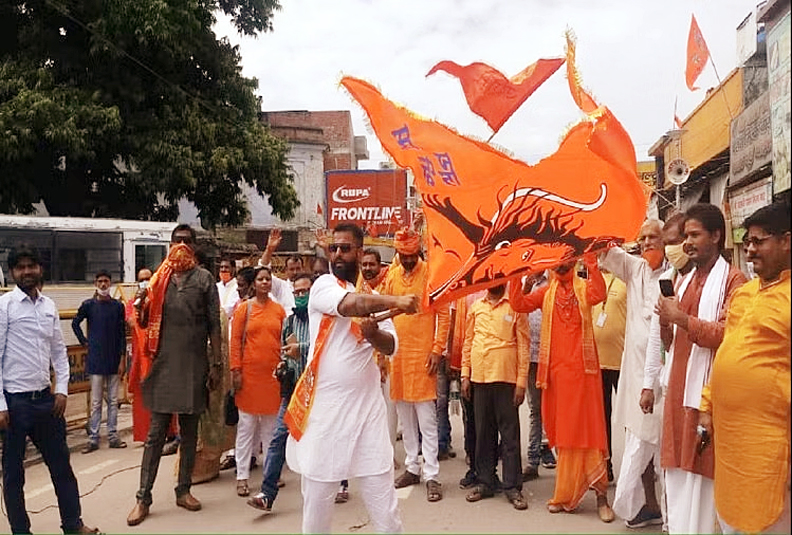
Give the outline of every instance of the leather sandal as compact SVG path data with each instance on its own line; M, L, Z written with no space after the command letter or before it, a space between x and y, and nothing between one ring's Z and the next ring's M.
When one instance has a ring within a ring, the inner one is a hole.
M521 491L515 488L516 489L509 489L505 491L505 495L507 499L513 506L517 510L525 510L528 508L528 504L524 496Z
M247 480L237 480L236 492L239 497L247 497L250 493Z
M416 485L420 483L420 476L412 473L408 471L406 471L396 479L394 483L395 483L395 488L397 489L413 485Z
M552 514L556 514L561 512L565 509L559 504L548 504L547 507L548 512Z
M471 489L465 496L466 501L473 503L481 500L487 498L491 498L495 494L484 485L478 484Z
M438 482L434 480L428 480L426 483L427 500L430 502L435 502L440 501L443 497L442 485Z

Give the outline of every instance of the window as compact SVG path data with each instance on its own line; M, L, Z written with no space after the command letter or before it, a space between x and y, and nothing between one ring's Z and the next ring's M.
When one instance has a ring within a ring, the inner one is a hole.
M167 254L167 245L135 245L135 277L137 277L137 271L145 267L154 272L166 256Z

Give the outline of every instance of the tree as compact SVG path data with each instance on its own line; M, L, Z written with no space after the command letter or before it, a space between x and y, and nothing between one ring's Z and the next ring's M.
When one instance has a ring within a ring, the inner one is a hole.
M258 81L241 76L239 49L216 37L212 28L217 12L228 14L241 34L252 35L272 30L272 13L280 8L278 0L7 0L0 5L0 211L29 213L41 198L52 215L172 220L178 215L177 203L182 197L196 203L204 228L243 224L248 213L242 189L246 183L268 198L274 214L289 220L299 205L286 159L287 145L259 122L260 101L254 94Z

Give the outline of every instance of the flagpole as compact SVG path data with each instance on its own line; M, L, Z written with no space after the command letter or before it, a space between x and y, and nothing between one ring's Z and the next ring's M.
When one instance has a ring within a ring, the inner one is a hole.
M497 132L496 130L495 133L494 131L488 139L487 139L486 143L489 143Z
M713 59L711 52L709 55L709 59L715 73L718 84L718 89L721 93L724 100L724 103L729 114L731 120L735 119L734 118L726 98L725 92L723 92L723 85Z

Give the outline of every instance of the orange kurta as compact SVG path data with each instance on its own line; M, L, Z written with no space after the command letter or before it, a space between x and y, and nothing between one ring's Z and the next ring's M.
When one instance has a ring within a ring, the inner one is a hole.
M449 316L447 304L432 310L421 310L418 314L396 316L393 320L399 340L398 349L392 360L391 373L391 399L395 401L422 402L436 399L436 375L427 374L426 362L430 353L442 354L445 349L449 325ZM382 295L405 295L414 294L422 298L425 291L428 271L426 263L419 259L412 272L406 274L404 268L400 266L390 271L382 287Z
M717 349L723 339L725 315L732 293L746 282L746 278L740 270L731 265L727 276L726 294L719 322L708 322L697 318L698 308L705 282L709 273L703 273L697 270L687 288L680 303L681 310L691 316L687 331L677 327L674 342L674 350L664 408L661 451L661 467L666 468L679 468L712 479L714 474L714 457L712 448L705 448L700 456L696 449L697 440L698 410L683 406L687 365L693 343L706 348Z
M284 308L269 298L263 305L256 298L252 298L248 301L240 303L234 314L230 347L230 370L242 369L242 387L236 394L236 403L239 409L249 414L270 415L277 414L280 404L280 385L274 374L280 358L282 324L286 316ZM242 341L248 308L250 313L247 323L243 355L242 350Z
M529 313L542 307L543 318L552 317L549 351L549 365L546 388L542 390L542 421L551 447L558 448L558 468L554 497L547 503L562 505L567 511L576 508L586 491L592 487L603 493L607 486L606 465L608 453L601 379L598 361L596 365L597 373L587 373L583 352L583 308L589 308L585 320L591 322L589 307L604 300L606 293L605 281L598 270L589 268L589 278L585 284L585 304L579 303L571 281L564 283L555 281L526 295L522 294L519 285L513 283L510 293L511 305L516 311ZM545 303L545 296L553 284L557 284L555 303ZM572 303L571 309L560 305ZM589 343L593 345L593 333Z
M726 523L742 532L760 532L777 522L783 508L790 468L790 340L791 306L790 271L785 270L778 281L761 289L759 279L754 279L735 291L728 310L723 339L713 363L710 382L702 393L701 409L712 413L714 432L713 442L715 454L714 491L718 513Z

